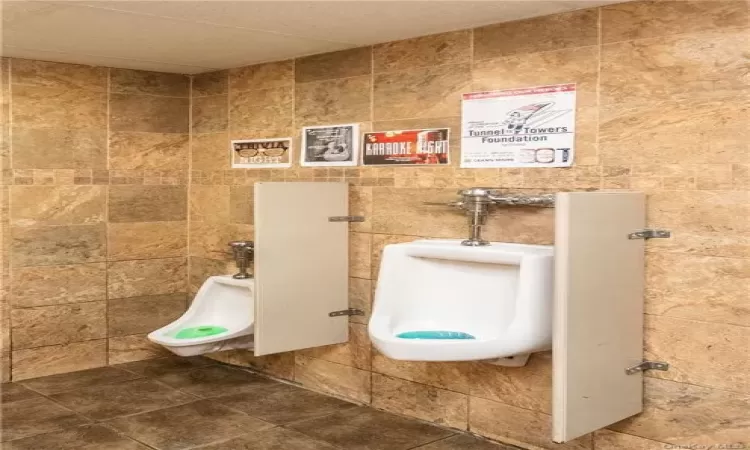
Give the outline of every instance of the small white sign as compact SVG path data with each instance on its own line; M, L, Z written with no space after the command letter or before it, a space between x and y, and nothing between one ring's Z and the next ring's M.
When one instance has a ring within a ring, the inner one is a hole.
M357 166L359 158L359 124L345 124L343 125L317 126L306 127L302 128L302 137L301 166L305 167L338 166Z
M464 94L462 100L461 168L542 167L567 167L572 165L574 157L576 94L576 84L562 84L528 88Z

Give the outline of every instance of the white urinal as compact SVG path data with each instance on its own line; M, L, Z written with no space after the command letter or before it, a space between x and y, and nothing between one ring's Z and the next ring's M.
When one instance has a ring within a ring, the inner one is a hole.
M201 287L188 310L177 320L149 334L148 339L165 347L172 352L181 356L192 356L212 352L240 348L253 348L254 302L254 278L236 279L231 276L211 276Z
M462 246L459 240L420 240L409 243L389 245L384 249L369 328L370 337L377 349L386 356L397 360L440 361L480 360L516 357L516 362L509 361L504 365L523 365L529 353L551 349L552 344L553 246L495 243L481 247Z

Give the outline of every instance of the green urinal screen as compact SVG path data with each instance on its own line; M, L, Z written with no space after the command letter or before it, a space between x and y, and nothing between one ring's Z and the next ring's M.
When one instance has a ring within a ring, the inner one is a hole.
M210 325L205 325L207 326L202 326L185 328L179 331L175 336L175 338L180 339L186 339L210 336L220 334L229 330L223 327Z
M435 330L431 331L410 331L397 334L396 337L404 339L439 339L446 340L450 339L467 340L471 340L476 339L473 335L463 332L439 330Z

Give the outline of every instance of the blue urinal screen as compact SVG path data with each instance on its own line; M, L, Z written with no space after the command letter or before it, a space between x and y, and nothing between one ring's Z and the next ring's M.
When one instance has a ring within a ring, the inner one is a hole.
M428 331L410 331L397 334L396 337L404 339L469 339L467 340L477 339L472 335L467 333L455 331L437 330L432 330Z

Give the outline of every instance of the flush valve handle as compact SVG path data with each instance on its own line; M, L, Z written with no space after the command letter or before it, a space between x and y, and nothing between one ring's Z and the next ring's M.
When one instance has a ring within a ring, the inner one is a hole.
M252 275L247 272L248 267L253 260L254 248L254 241L241 241L232 241L228 244L232 250L236 265L238 269L238 273L232 276L236 279L243 279L252 278Z

